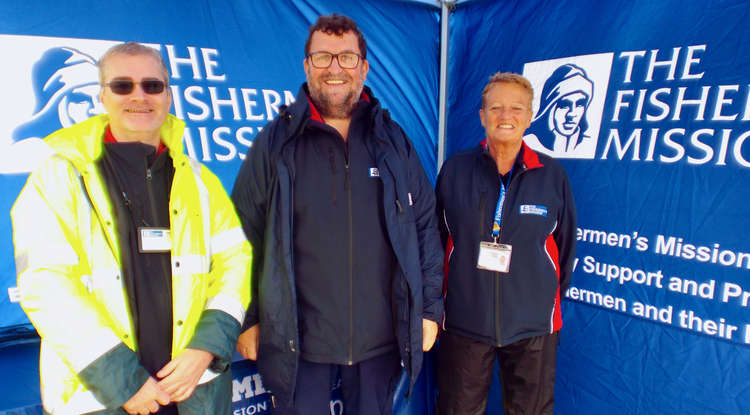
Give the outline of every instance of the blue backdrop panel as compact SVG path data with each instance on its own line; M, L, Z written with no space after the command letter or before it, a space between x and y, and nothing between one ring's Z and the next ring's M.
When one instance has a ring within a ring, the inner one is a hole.
M159 47L169 66L175 114L187 122L185 141L187 152L207 164L221 178L227 190L231 189L237 170L256 133L278 113L278 106L292 102L305 76L302 69L304 43L309 25L321 14L336 12L351 16L358 22L367 40L371 71L367 83L412 139L430 175L434 179L436 153L437 37L437 10L424 4L395 1L378 2L377 8L349 1L247 1L163 1L157 8L145 2L101 6L81 1L66 2L65 7L44 1L0 5L0 49L13 59L0 85L5 92L0 105L6 115L0 121L0 144L3 148L0 172L1 210L8 212L31 166L42 155L37 145L40 137L103 110L97 98L95 62L105 49L119 41L133 40ZM0 285L4 290L15 285L10 222L6 214L0 222ZM0 295L0 328L26 322L18 306L10 303L11 295Z
M0 148L0 316L0 334L31 327L17 302L11 226L8 213L30 169L45 154L39 140L53 131L103 111L99 102L95 62L104 51L117 42L132 40L158 47L168 64L173 98L172 112L188 123L184 139L187 152L209 166L219 176L227 190L231 190L237 170L258 131L278 114L279 106L292 102L303 80L304 43L311 23L320 15L335 12L351 16L359 25L368 43L369 76L366 82L411 138L430 177L434 181L436 163L438 74L438 9L425 3L390 0L369 3L340 0L255 1L205 0L100 3L76 0L64 2L36 0L22 3L0 2L0 54L7 57L0 80Z
M28 342L15 344L0 349L0 366L3 374L0 378L0 415L24 415L41 414L40 406L39 379L38 371L39 365L39 339Z
M577 265L564 306L564 321L558 365L556 413L731 414L750 413L750 382L746 375L750 367L750 300L750 242L744 232L750 225L750 205L746 202L750 180L750 90L750 30L745 23L748 1L685 2L681 1L578 1L505 0L462 3L451 17L451 41L448 154L474 145L485 136L478 117L481 92L489 75L499 70L523 73L535 86L534 119L525 139L531 147L561 159L570 176L579 213Z

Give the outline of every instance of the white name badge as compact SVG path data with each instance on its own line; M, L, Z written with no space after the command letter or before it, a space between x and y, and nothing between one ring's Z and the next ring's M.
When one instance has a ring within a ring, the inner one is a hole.
M480 242L479 253L477 263L477 268L492 271L505 273L509 272L512 247L511 245L492 243L494 242Z
M139 253L150 253L171 252L171 239L170 230L167 228L141 227L138 230L138 235Z

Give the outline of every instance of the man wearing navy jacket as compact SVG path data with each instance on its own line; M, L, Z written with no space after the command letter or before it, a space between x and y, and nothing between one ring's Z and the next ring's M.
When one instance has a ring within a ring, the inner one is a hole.
M442 314L441 284L443 255L438 233L433 191L410 141L364 84L369 69L365 39L352 19L340 15L322 16L310 29L303 64L307 81L301 88L295 102L259 133L240 171L232 195L247 236L256 248L252 267L259 277L253 281L253 297L237 347L242 356L256 360L265 384L273 391L275 413L329 414L330 384L337 372L342 377L341 389L346 412L358 414L391 414L394 390L403 365L413 384L421 368L423 351L432 348Z

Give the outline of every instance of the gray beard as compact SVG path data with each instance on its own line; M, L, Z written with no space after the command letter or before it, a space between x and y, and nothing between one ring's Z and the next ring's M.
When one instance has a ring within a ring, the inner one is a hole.
M320 114L323 118L344 119L350 118L356 105L358 96L351 92L347 97L344 103L340 104L333 104L329 102L325 96L310 96Z

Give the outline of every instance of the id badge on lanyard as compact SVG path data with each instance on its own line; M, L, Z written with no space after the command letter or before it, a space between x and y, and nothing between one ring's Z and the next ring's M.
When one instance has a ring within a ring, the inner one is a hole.
M138 247L140 253L159 253L170 252L172 246L171 241L170 228L145 227L138 227Z
M477 268L485 270L503 273L508 273L510 268L510 263L512 251L512 246L508 244L503 244L497 243L502 223L503 206L506 194L506 187L501 178L500 183L500 193L494 219L492 232L493 242L480 241L479 252L477 262ZM509 183L512 176L512 169L510 170Z
M512 245L503 244L499 244L492 242L480 242L479 254L476 268L504 273L509 272L510 262L512 249Z

